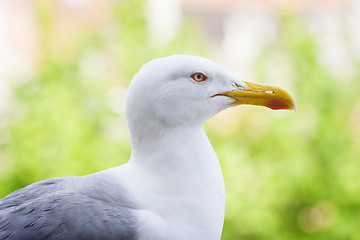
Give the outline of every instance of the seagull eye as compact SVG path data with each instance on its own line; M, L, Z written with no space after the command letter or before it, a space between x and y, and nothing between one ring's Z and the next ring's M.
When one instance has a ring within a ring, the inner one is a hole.
M207 79L206 75L205 75L202 73L198 72L191 75L191 76L195 81L200 82L205 81Z

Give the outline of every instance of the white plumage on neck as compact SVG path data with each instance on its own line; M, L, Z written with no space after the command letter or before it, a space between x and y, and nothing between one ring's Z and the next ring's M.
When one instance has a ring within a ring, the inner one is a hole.
M150 232L154 231L158 233L153 239L201 239L220 239L224 218L225 194L222 174L218 160L202 127L184 129L174 128L163 130L161 135L154 141L149 141L145 139L135 149L128 164L118 168L115 174L130 193L134 190L135 201L147 211L138 213L145 219L144 229L148 227ZM148 240L148 235L143 237Z

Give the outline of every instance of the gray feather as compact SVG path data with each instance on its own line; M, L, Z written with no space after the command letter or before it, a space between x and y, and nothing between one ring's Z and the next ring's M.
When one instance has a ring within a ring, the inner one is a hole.
M125 191L113 183L96 177L89 178L85 177L68 177L51 179L35 183L10 194L0 201L0 239L18 240L60 239L136 239L139 224L133 216L134 208L136 211L136 206L127 199Z

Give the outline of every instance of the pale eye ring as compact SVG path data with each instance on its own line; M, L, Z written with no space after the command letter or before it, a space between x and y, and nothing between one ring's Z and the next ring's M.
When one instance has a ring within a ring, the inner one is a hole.
M207 78L208 77L204 74L200 72L197 72L191 75L191 76L194 80L198 82L202 82L206 80Z

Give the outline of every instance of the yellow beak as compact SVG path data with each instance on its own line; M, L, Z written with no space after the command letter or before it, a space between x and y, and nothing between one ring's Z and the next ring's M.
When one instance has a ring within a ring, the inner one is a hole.
M242 90L236 90L219 94L218 95L230 97L236 100L232 104L236 105L245 104L264 106L270 108L274 110L282 109L291 110L296 110L296 106L295 101L289 93L282 89L277 87L259 84L247 82L245 82L249 88Z

